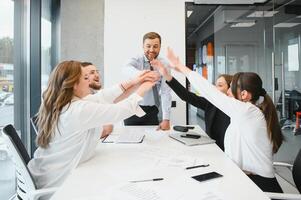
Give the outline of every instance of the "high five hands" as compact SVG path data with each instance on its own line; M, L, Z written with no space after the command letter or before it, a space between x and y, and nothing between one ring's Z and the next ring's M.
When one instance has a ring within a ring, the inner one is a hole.
M169 67L179 72L184 73L189 73L190 71L190 69L186 67L186 66L182 64L179 58L173 51L169 46L167 49L167 53L166 55L170 63ZM156 60L152 60L151 62L152 66L154 66L166 79L168 82L168 78L170 78L171 76L169 77L168 74L170 75L166 69L166 68L160 61Z

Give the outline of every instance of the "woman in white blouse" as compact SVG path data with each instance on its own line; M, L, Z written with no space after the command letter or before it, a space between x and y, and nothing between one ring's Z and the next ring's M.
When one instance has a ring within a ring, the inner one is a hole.
M219 91L205 79L182 64L172 50L168 48L167 56L173 68L179 72L183 73L188 79L196 91L218 108L230 117L230 124L226 130L224 142L225 148L225 153L253 180L263 191L274 192L282 192L282 191L275 177L273 166L273 154L276 153L282 143L283 138L274 105L270 98L262 87L262 81L256 73L247 72L236 73L232 79L231 86L228 91L228 96ZM154 60L151 64L159 70L164 67Z
M89 85L91 80L89 76L89 69L81 66L81 62L73 61L64 61L57 66L53 71L49 80L48 86L43 95L43 101L39 109L37 121L39 133L37 139L38 149L35 151L33 159L28 163L28 167L33 177L38 188L55 187L60 186L69 173L73 169L79 164L87 160L91 157L100 137L102 130L102 125L107 124L114 123L134 115L143 116L144 114L143 110L139 107L138 103L143 97L145 92L152 88L152 87L159 78L159 75L154 72L146 71L136 78L128 82L124 82L109 89L104 89L94 95L90 95L91 91ZM130 88L139 87L132 95L118 103L114 104L114 100Z

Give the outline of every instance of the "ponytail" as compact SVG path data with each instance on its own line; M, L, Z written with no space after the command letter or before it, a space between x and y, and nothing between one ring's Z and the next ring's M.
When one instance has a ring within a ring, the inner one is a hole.
M267 125L269 139L273 144L273 153L276 153L280 147L282 143L283 139L283 137L280 126L276 110L274 105L270 97L265 93L266 94L262 94L264 98L263 102L257 106L262 110L262 111L265 117Z

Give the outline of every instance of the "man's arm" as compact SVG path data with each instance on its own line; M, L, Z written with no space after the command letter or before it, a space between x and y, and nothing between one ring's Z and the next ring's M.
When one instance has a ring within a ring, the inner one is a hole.
M122 69L123 73L126 77L127 78L132 78L138 76L138 75L141 71L142 69L143 71L143 66L139 66L142 65L138 57L134 57L132 58L131 58L127 61L125 65Z

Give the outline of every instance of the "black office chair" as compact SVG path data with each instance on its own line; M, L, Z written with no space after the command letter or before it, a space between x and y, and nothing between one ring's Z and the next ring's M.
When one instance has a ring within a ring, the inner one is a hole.
M299 193L301 193L301 150L300 148L299 152L296 157L293 165L286 163L278 162L274 163L274 166L280 166L287 167L292 170L292 174L294 182ZM277 193L272 193L266 192L267 195L272 199L278 199L297 200L301 200L301 194L295 194Z
M41 197L50 197L58 188L51 188L37 189L33 179L31 176L30 172L27 167L28 161L29 163L30 158L25 148L14 127L10 124L5 126L2 131L4 140L7 146L8 150L12 156L12 160L13 160L16 171L17 185L17 191L15 195L10 199L23 200L37 200Z
M300 149L298 154L295 160L292 171L293 175L294 181L299 192L300 194L301 192L301 149Z
M3 128L3 132L11 138L15 144L25 163L27 165L30 160L30 157L19 136L18 136L17 132L13 126L14 125L9 124Z

